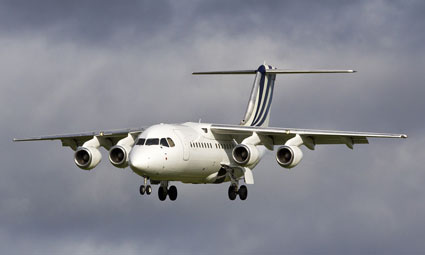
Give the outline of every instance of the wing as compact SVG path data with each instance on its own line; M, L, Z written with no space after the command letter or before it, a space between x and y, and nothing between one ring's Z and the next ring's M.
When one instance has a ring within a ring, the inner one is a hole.
M352 149L354 144L368 144L368 138L407 138L407 135L403 134L374 133L364 132L339 131L325 130L293 129L295 128L270 128L246 126L226 125L217 125L213 124L211 127L211 131L216 134L226 135L230 135L240 142L245 139L252 136L255 132L261 139L260 139L264 145L283 145L289 140L298 136L302 139L302 144L306 145L308 148L313 149L315 145L322 144L344 144Z
M108 140L112 143L105 143L108 144L116 144L120 140L126 137L130 134L131 135L136 136L143 132L144 128L130 128L126 129L103 131L97 131L78 133L71 134L49 135L37 137L21 138L18 139L16 138L13 139L14 142L29 141L55 140L61 140L63 146L68 146L75 150L79 146L83 145L87 141L93 138L93 137L97 137L103 139Z

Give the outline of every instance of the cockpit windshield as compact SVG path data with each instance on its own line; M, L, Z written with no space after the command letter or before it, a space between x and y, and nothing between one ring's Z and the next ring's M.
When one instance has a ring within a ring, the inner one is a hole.
M136 143L136 145L144 145L146 139L143 138L139 138Z
M159 139L157 138L151 138L146 140L146 144L144 144L148 146L153 145L158 145L159 143Z
M160 145L167 147L169 147L169 146L166 139L165 138L161 138L160 143Z
M136 145L144 145L148 146L155 145L160 145L166 147L174 147L175 145L174 141L170 138L169 137L167 138L150 138L146 139L144 138L140 138L136 141Z

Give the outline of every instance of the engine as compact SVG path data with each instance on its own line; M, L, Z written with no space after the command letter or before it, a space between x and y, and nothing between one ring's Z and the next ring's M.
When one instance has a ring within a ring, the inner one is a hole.
M303 154L301 150L298 146L291 146L285 145L280 147L277 151L276 155L276 159L278 163L281 167L288 168L292 168L299 164L299 163L303 157Z
M109 152L109 159L112 164L116 167L120 168L124 168L128 166L128 156L132 147L125 145L116 145L112 147Z
M259 150L254 145L240 144L234 148L232 152L232 156L235 162L240 165L243 166L247 166L255 164L260 160L261 156Z
M130 133L128 136L118 141L115 146L111 147L109 151L109 159L112 164L116 167L121 168L125 168L129 165L128 164L129 159L128 159L131 149L134 144L135 140L133 136Z
M74 158L75 164L80 168L86 170L90 170L97 166L100 162L102 157L100 152L97 148L91 147L78 147L76 151L75 150Z

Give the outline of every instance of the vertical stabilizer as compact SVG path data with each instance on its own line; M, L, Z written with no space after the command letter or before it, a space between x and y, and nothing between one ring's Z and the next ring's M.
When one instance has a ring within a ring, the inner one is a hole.
M270 115L270 111L273 95L274 86L276 74L268 73L265 71L271 69L276 69L271 66L263 64L256 70L256 74L251 92L251 95L248 104L244 119L241 121L240 125L247 126L256 126L267 127L269 123Z

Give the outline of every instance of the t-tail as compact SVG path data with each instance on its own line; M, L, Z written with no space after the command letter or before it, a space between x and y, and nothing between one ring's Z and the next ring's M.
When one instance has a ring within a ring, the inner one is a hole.
M276 74L301 74L324 73L354 73L354 70L298 70L278 69L270 65L262 64L255 70L220 71L204 72L194 72L193 75L232 74L256 74L252 88L250 97L244 119L239 124L243 126L249 126L268 127L270 118L270 112L273 95Z

